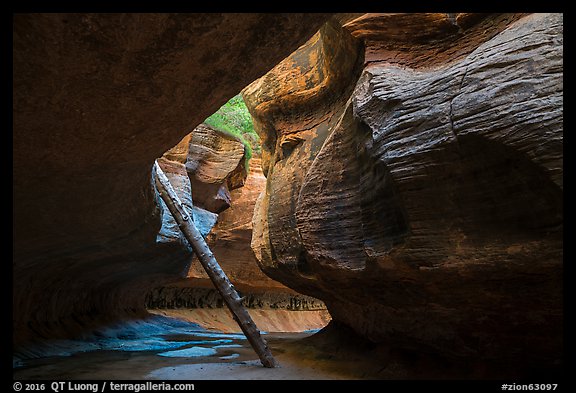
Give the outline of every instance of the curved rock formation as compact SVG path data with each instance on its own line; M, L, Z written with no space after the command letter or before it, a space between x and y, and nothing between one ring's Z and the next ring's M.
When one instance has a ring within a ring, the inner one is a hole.
M205 125L200 125L173 148L168 151L158 161L180 198L192 213L196 225L206 238L213 253L227 275L245 299L243 304L258 323L258 328L267 331L301 331L325 327L331 317L321 301L298 294L276 281L270 279L258 267L257 261L250 247L250 240L252 236L252 216L258 195L264 190L266 181L261 169L261 160L255 157L250 160L250 170L247 175L244 145L239 140ZM191 262L187 278L162 285L151 290L146 297L146 307L153 313L189 320L202 326L232 332L240 331L238 325L225 307L222 299L195 256L190 258ZM165 243L173 242L190 248L163 202L162 226L157 241ZM212 212L199 207L197 203L211 208ZM216 214L221 208L228 208L220 214ZM225 205L222 198L221 194L226 196Z
M144 313L144 296L150 288L186 274L190 253L178 243L156 243L161 217L150 176L153 162L246 85L262 75L313 35L327 18L323 14L15 14L13 18L13 196L14 203L13 306L14 346L19 349L26 341L69 335L106 321Z
M296 295L295 293L280 283L269 278L260 270L250 246L252 235L252 217L258 196L265 189L266 179L262 173L260 157L253 157L249 162L249 171L246 170L245 148L242 142L234 137L204 124L200 124L174 147L166 152L158 161L183 203L192 213L196 225L205 237L214 255L234 284L261 291L267 289L276 289ZM179 244L192 251L161 199L162 213L162 225L156 242ZM175 283L182 286L212 286L208 276L195 256L190 255L191 264L185 280Z
M196 226L204 236L208 235L218 220L218 213L230 206L231 198L228 190L242 187L247 175L245 167L245 148L241 141L223 132L213 129L205 124L201 124L188 134L175 146L163 154L158 161L184 205L192 212ZM176 241L192 251L184 237L163 201L158 198L162 208L162 224L157 241L162 242Z
M231 274L234 284L256 289L279 289L292 292L282 284L269 278L258 267L257 261L250 247L253 230L252 223L252 218L257 198L265 188L266 180L262 173L260 158L254 157L250 159L248 175L243 186L230 191L231 206L218 215L218 222L208 236L207 241L217 260L221 262L223 269ZM204 280L209 279L199 263L193 263L188 274L188 278L200 278Z
M343 29L333 20L320 33L261 79L242 91L267 151L263 166L268 182L254 216L254 235L252 246L265 273L302 293L324 300L334 320L376 343L499 362L514 361L521 373L533 367L557 367L561 361L562 325L563 143L563 20L561 14L505 15L433 14L370 14L346 20ZM365 45L364 67L359 78L355 66L339 75L329 73L332 68L341 70L363 57L350 33ZM329 48L322 58L314 48Z
M261 138L263 171L267 178L267 192L263 194L257 203L254 221L254 231L252 246L264 272L278 281L290 282L294 271L307 268L305 263L300 263L303 250L294 215L301 185L314 157L341 116L347 98L351 93L362 66L361 44L339 26L338 22L332 19L307 43L278 65L265 76L243 90L243 96L254 120L254 125ZM305 272L299 277L305 277Z
M243 185L247 175L245 164L245 149L243 144L234 137L212 129L208 125L200 124L191 135L190 146L186 163L186 169L190 175L194 202L215 213L219 213L230 207L231 202L230 191Z

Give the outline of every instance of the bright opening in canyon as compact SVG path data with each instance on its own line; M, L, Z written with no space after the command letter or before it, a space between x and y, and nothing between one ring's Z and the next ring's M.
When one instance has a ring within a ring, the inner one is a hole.
M254 130L251 117L240 94L234 97L158 159L158 163L170 181L183 204L192 215L196 226L205 238L216 259L244 299L243 306L248 308L258 327L265 332L299 332L317 330L324 327L331 318L322 301L300 294L265 275L260 268L251 246L254 209L259 196L266 191L266 179L262 173L260 140ZM185 277L172 283L154 288L146 297L147 309L153 313L182 319L199 324L204 327L229 333L241 331L196 256L192 253L190 266ZM163 209L162 224L157 241L168 244L173 242L184 245L188 243L165 205L162 201Z
M15 380L354 379L560 379L563 375L563 15L555 13L209 14L36 14L13 15L13 376ZM233 304L248 313L280 367L263 367L253 342L209 275L200 255L157 186L161 171L200 236L240 297Z

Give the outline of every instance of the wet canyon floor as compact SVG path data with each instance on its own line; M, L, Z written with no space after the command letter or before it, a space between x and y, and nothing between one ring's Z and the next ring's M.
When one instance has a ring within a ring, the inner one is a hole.
M135 322L98 331L83 340L62 340L54 342L52 356L18 361L13 371L13 378L17 380L49 379L55 380L204 380L315 379L359 379L360 375L348 372L349 365L334 361L304 344L304 339L313 335L315 331L295 333L262 333L280 365L275 369L264 368L244 335L227 333L204 329L195 324L164 317L155 316L146 322Z
M357 337L352 332L332 323L323 329L292 333L262 333L280 366L273 369L263 367L244 334L206 329L195 323L161 315L152 315L149 319L131 321L93 331L78 340L55 340L44 342L40 357L30 358L30 352L16 352L13 357L13 379L18 380L310 380L374 379L391 380L434 379L498 379L532 375L557 375L553 370L521 370L517 365L499 362L493 363L471 359L447 359L426 351L402 350L383 345L375 345Z

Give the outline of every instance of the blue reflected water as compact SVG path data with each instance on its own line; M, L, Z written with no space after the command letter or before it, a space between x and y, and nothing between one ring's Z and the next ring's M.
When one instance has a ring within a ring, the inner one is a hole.
M193 346L193 347L177 350L170 351L166 352L158 353L159 356L170 357L194 357L209 356L214 355L217 353L216 349L203 347Z
M25 348L19 353L15 353L13 359L13 367L26 366L26 358L39 357L57 357L70 356L76 353L80 353L100 350L107 351L126 351L130 352L145 351L160 352L156 355L167 357L188 357L211 356L216 355L220 349L242 347L242 345L233 342L240 340L247 340L244 334L229 334L209 331L196 324L158 315L153 315L146 319L130 321L104 327L87 333L75 340L47 340L31 348ZM42 356L34 356L36 352Z

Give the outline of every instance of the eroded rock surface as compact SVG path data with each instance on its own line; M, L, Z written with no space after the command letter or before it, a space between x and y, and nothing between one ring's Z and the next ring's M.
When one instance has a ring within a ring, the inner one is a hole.
M207 241L213 253L225 271L232 276L235 286L239 284L253 288L260 288L289 290L285 286L265 275L258 267L258 263L250 246L253 231L252 222L252 217L259 194L265 189L266 179L262 173L260 157L253 157L249 163L249 171L243 186L230 191L231 206L218 215L218 222L207 237ZM188 273L188 277L207 281L209 278L195 257L194 261Z
M186 275L190 260L190 252L175 242L156 242L161 223L161 213L151 180L153 162L249 83L262 75L311 37L327 18L320 14L245 14L15 14L13 18L13 196L14 203L13 306L14 345L18 349L31 340L71 335L101 323L144 314L144 296L150 288Z
M525 372L533 366L556 367L561 360L562 333L563 133L563 19L561 14L505 15L433 14L371 14L345 20L343 30L333 21L308 43L243 92L264 143L263 169L267 177L267 190L260 197L254 217L253 249L265 273L292 288L325 301L333 318L375 343L433 351L451 356L514 362ZM365 57L361 75L350 71L323 79L329 69L345 69L346 62ZM314 48L333 48L326 57L315 56ZM350 34L364 44L365 53L359 52Z
M234 137L205 125L201 124L171 149L166 152L158 161L179 197L188 210L192 212L195 224L204 236L217 260L234 284L256 289L276 289L295 294L280 283L271 279L260 270L250 244L252 236L252 217L258 196L265 189L266 179L262 173L260 157L251 158L247 171L244 144ZM191 252L191 249L162 200L162 226L157 238L158 242L168 243L173 242L181 244ZM193 287L200 285L212 285L205 271L195 256L191 255L191 263L187 276L188 280L179 281L177 285ZM225 193L226 199L219 199ZM200 206L212 208L207 210Z
M166 159L165 156L157 160L159 164L185 208L191 213L195 224L204 237L209 233L216 223L218 215L194 205L192 198L192 194L189 177L184 164ZM178 225L162 199L158 197L158 203L161 203L162 213L162 225L157 236L156 243L165 243L178 242L184 247L192 251L192 249L178 227Z
M266 181L261 169L261 161L257 156L250 160L250 171L246 173L244 145L238 140L204 125L199 125L177 145L168 151L158 161L186 208L193 213L195 224L206 238L215 257L233 284L244 298L244 306L249 309L259 328L268 331L301 331L323 327L330 319L325 304L317 299L299 294L266 276L259 268L250 246L252 234L252 216L258 195L264 190ZM235 331L239 329L197 258L191 255L187 277L152 289L146 296L146 306L149 311L195 322L205 327ZM191 249L162 201L163 219L158 241L179 243ZM215 201L221 188L233 189L228 196L228 202L231 206L218 214L196 206L196 201Z
M189 149L186 164L186 169L189 173L192 187L192 193L195 203L214 213L219 213L230 207L231 203L230 191L243 186L247 173L245 166L245 148L241 141L232 136L220 131L215 130L204 124L200 124L191 135Z
M293 284L291 279L296 271L299 278L306 277L307 266L301 257L303 250L295 219L295 211L300 190L306 174L332 128L336 125L362 68L362 46L333 19L323 27L311 40L282 62L266 75L243 90L244 97L262 141L262 167L267 179L267 191L261 195L256 206L252 247L264 271L272 278ZM306 285L304 278L297 286Z

